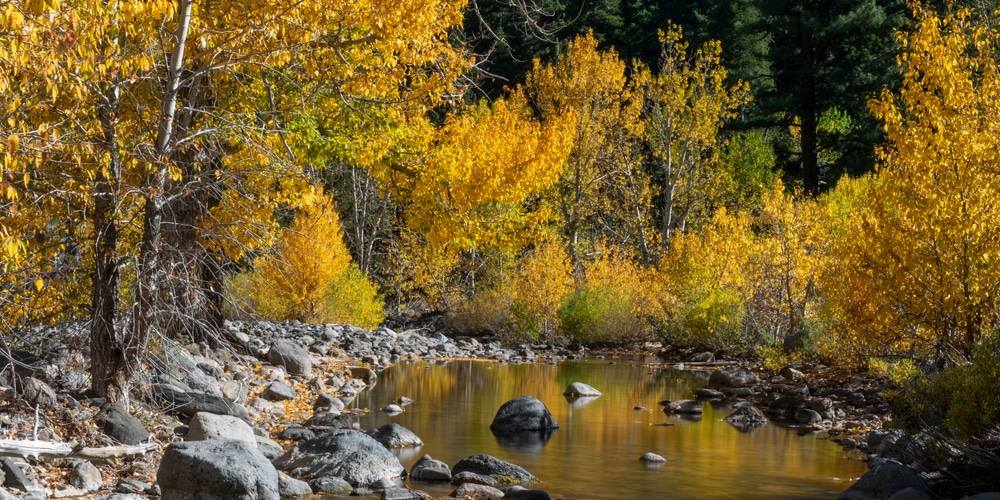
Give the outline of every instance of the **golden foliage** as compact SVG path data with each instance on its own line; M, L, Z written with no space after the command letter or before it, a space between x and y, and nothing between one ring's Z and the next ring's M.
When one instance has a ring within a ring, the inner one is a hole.
M557 311L564 299L574 286L571 263L564 247L558 239L551 238L536 246L534 250L521 260L520 267L512 285L513 297L512 309L516 331L530 335L535 338L550 339L558 327Z
M957 352L969 356L984 333L999 325L1000 268L995 261L1000 249L1000 226L992 222L1000 218L1000 164L996 152L1000 145L1000 71L997 60L998 34L969 24L969 11L964 10L942 15L916 4L913 11L917 20L908 33L899 34L904 50L899 60L904 82L898 97L887 92L870 104L874 114L884 121L888 144L880 150L878 177L868 197L870 209L863 211L852 229L855 233L837 252L843 267L828 298L843 312L845 342L875 353L900 352Z

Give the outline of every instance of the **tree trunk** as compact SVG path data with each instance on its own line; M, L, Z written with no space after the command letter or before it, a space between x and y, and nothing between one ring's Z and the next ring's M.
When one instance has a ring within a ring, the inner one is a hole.
M800 141L804 195L816 197L819 190L819 168L818 163L817 124L817 92L815 50L813 43L813 34L805 29L802 35L802 72L803 76L800 89L800 118L801 122Z

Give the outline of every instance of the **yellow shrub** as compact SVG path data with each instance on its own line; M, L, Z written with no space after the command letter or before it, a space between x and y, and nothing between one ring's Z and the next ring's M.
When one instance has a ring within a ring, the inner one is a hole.
M568 255L562 244L557 239L550 239L540 244L522 260L519 271L513 283L513 302L512 309L516 331L530 335L536 338L548 338L556 331L558 324L557 310L573 287L572 269Z

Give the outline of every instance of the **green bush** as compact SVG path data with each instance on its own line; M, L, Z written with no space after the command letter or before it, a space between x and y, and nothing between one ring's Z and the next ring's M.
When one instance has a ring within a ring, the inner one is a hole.
M948 428L964 439L977 437L990 426L1000 421L1000 391L995 387L1000 376L1000 335L994 332L978 348L971 363L947 368L939 372L928 375L920 375L901 383L899 388L889 396L895 413L906 427L914 430L930 426L940 426Z
M642 324L632 310L631 300L623 293L615 293L602 288L593 289L584 287L568 295L558 310L561 330L574 341L584 345L607 345L628 343L638 338L642 332Z
M744 329L744 305L736 292L717 287L700 297L690 297L678 309L663 327L660 337L666 343L678 346L714 350L732 350L744 347L743 335Z

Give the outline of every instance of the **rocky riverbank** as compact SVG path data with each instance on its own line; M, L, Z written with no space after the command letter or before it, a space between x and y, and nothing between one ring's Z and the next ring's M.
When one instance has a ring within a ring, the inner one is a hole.
M6 367L0 380L0 423L7 445L0 452L21 457L0 459L0 500L11 498L192 498L195 491L207 498L271 498L308 495L316 492L370 494L393 499L426 498L421 492L403 488L399 476L456 484L454 496L486 498L549 498L543 491L531 490L531 473L490 456L474 455L452 467L426 456L407 472L388 448L420 445L420 438L397 425L360 430L357 409L349 409L355 395L377 384L380 369L410 359L472 358L505 362L557 362L586 354L559 347L525 345L515 348L473 338L451 338L430 330L359 329L350 326L260 322L226 322L227 349L160 342L141 379L132 389L128 411L88 394L86 331L78 324L22 334L27 349L0 356ZM840 372L820 365L789 366L774 374L745 368L740 360L717 361L707 353L659 365L704 371L707 385L684 401L664 402L665 412L697 412L706 401L736 406L730 423L748 432L769 421L827 435L870 464L870 471L840 498L930 498L941 473L929 472L922 458L930 456L928 441L882 429L890 410L882 395L887 383L877 378ZM372 411L401 411L409 401L405 398ZM38 454L38 442L61 446L59 453Z

